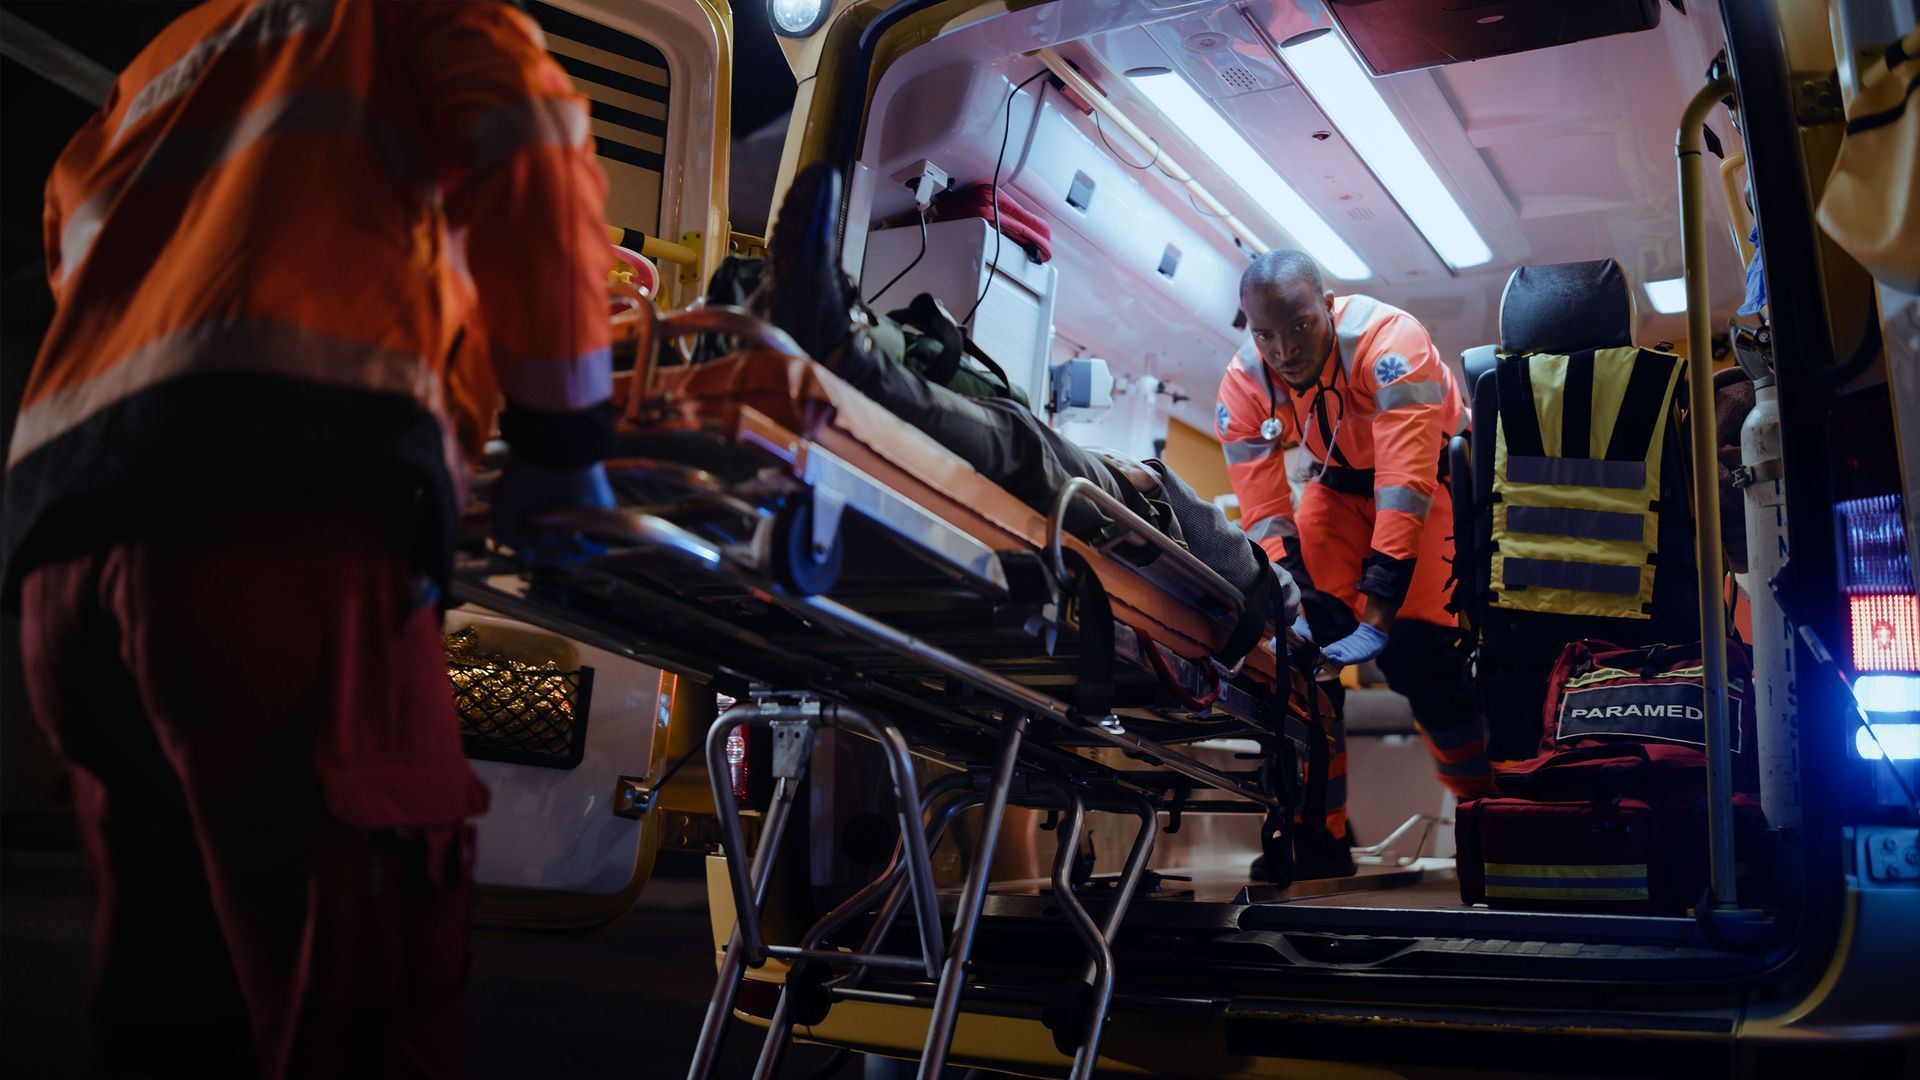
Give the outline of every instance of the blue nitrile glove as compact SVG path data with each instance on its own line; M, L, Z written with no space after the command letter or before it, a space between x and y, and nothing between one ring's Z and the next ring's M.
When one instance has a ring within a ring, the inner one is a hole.
M1311 630L1304 614L1296 617L1291 626L1291 630L1301 638L1309 643L1313 640Z
M491 509L496 540L532 561L553 564L575 562L606 550L578 533L539 528L532 520L543 512L576 508L611 508L616 504L603 465L597 462L583 468L554 468L509 457L492 492Z
M1363 621L1347 636L1324 647L1322 652L1325 657L1336 664L1349 665L1374 659L1383 651L1388 642L1388 635Z

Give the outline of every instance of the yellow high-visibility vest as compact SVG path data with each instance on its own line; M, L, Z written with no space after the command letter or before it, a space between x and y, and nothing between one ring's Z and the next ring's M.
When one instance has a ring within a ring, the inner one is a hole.
M1533 354L1499 358L1496 367L1498 409L1495 446L1490 604L1506 609L1644 620L1651 615L1658 546L1662 456L1683 360L1670 353L1626 347L1556 355Z

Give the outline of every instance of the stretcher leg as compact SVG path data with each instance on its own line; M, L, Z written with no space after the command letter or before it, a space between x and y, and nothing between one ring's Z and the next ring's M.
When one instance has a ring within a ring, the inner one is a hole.
M758 907L771 876L771 865L788 822L798 787L799 775L781 775L781 759L776 755L776 783L759 841L749 866L742 857L746 843L731 790L722 788L730 774L725 761L726 735L746 721L722 719L709 730L707 754L722 836L722 846L733 877L737 917L696 1046L695 1054L689 1069L689 1080L711 1076L744 971L749 938L759 940Z
M944 1067L954 1033L967 964L982 910L1019 751L1030 719L1023 714L1007 721L987 798L978 851L962 891L946 963L940 977L919 1070L918 1080L937 1080Z
M878 918L857 952L846 955L854 970L853 978L862 976L870 967L859 962L860 958L876 951L902 909L909 891L902 885L909 872L908 849L904 839L897 842L893 858L882 874L819 920L803 937L803 948L821 949L829 937L866 911L875 900L885 895ZM936 848L950 823L961 811L980 802L978 797L964 793L970 778L960 774L935 781L922 790L919 800L932 814L925 828L927 850ZM796 996L792 973L782 987L754 1074L755 1080L770 1080L777 1075L795 1024Z
M1075 1080L1091 1076L1097 1055L1097 1045L1107 999L1111 992L1113 964L1111 951L1101 930L1073 892L1073 869L1083 833L1086 815L1085 801L1077 790L1069 789L1066 793L1067 810L1057 832L1058 847L1052 875L1053 898L1090 954L1094 977L1088 1004L1087 1030L1072 1036L1078 1044L1069 1076ZM1094 1051L1094 1057L1087 1054L1090 1043ZM1074 1018L1070 1010L1068 1024Z
M711 1075L745 968L762 964L769 955L794 960L841 959L840 954L820 954L812 943L797 947L767 946L761 935L761 910L774 859L810 756L815 731L821 726L841 727L866 734L885 749L900 825L905 892L915 906L922 949L917 959L867 953L853 958L868 964L912 968L932 979L940 970L944 947L921 807L907 744L896 728L881 724L853 708L824 704L811 697L768 697L724 716L710 728L706 748L721 836L736 908L736 921L689 1071L690 1080ZM744 724L762 725L772 733L775 790L750 867L743 859L745 844L739 809L727 787L726 740L733 729Z
M1094 951L1082 979L1093 987L1085 1032L1076 1049L1071 1077L1091 1077L1097 1064L1099 1047L1116 976L1110 948L1118 934L1131 901L1143 879L1158 833L1158 815L1152 803L1141 797L1132 801L1140 824L1117 886L1117 890L1104 922L1099 929L1102 947ZM1057 892L1060 886L1057 872L1055 886Z

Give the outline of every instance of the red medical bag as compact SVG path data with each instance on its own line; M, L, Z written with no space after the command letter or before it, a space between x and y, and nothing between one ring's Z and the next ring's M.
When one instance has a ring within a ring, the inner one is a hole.
M1707 887L1707 826L1703 671L1699 644L1628 648L1594 640L1568 644L1553 668L1546 699L1541 753L1530 761L1495 769L1499 796L1460 804L1457 817L1458 873L1464 902L1533 909L1676 914L1697 901ZM1750 665L1744 646L1729 641L1728 711L1737 852L1755 855L1764 824L1757 801L1758 773Z

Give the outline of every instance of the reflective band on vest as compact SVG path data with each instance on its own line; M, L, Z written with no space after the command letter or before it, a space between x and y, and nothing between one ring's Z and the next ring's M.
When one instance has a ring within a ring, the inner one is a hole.
M1504 559L1504 582L1509 587L1541 587L1631 595L1638 594L1641 573L1638 567L1509 557Z
M1576 487L1594 487L1637 490L1646 484L1646 470L1644 461L1626 462L1534 456L1514 456L1508 458L1507 477L1511 482Z
M1508 507L1507 526L1510 531L1517 532L1615 540L1636 540L1642 537L1645 526L1644 516L1606 511L1577 510L1560 507L1516 506Z
M398 394L413 398L436 417L444 416L444 380L424 358L376 345L348 341L313 329L268 319L251 318L202 323L159 336L93 378L51 393L20 410L10 450L10 464L20 460L95 414L162 383L182 376L212 374L259 374L374 393Z
M1496 431L1490 604L1497 608L1617 618L1648 618L1658 553L1661 463L1682 362L1670 353L1618 347L1563 355L1502 356L1495 366Z

